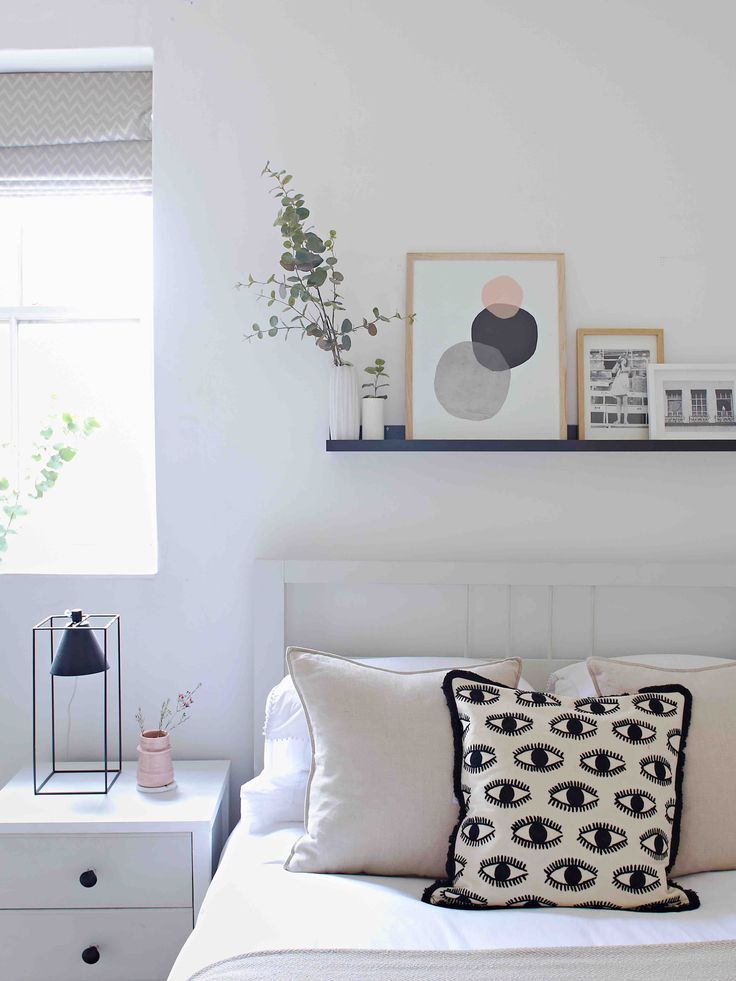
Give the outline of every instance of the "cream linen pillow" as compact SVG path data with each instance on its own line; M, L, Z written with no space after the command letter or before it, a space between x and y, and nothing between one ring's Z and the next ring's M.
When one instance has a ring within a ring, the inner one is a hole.
M442 687L446 669L401 673L361 664L329 654L289 647L286 660L309 725L313 757L306 802L305 834L297 841L284 867L297 872L376 874L433 877L443 874L448 839L457 820L458 804L452 789L453 736ZM514 687L520 675L521 660L513 658L474 666L474 670L491 681Z
M736 869L736 710L736 662L727 662L721 665L696 668L674 669L601 658L590 658L586 663L599 695L609 695L637 691L646 686L680 684L692 692L692 717L687 747L687 762L683 790L684 804L679 852L673 871L675 876L704 871Z

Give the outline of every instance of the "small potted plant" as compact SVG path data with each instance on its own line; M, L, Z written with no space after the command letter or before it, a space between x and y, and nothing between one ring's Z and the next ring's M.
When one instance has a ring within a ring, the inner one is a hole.
M271 192L278 201L278 211L274 224L280 231L283 249L279 262L279 272L262 281L249 275L247 283L237 283L238 288L245 286L255 291L257 299L268 307L267 322L253 323L247 341L294 332L313 339L317 348L328 353L333 361L330 382L329 418L331 439L357 439L360 423L360 401L355 367L343 357L350 350L354 335L363 329L370 337L377 334L379 324L406 318L399 312L386 317L377 306L372 308L371 316L353 321L347 317L342 292L344 277L339 268L335 247L337 232L333 229L319 235L309 220L310 214L303 195L289 187L293 177L284 170L276 171L267 163L262 173L272 182Z
M380 389L389 388L389 382L383 379L390 378L385 370L385 359L376 358L374 364L366 367L364 371L372 376L372 380L362 385L362 389L369 389L367 393L363 394L362 407L362 439L367 440L384 440L384 407L388 394L379 394Z
M173 709L169 697L162 703L159 715L158 727L154 729L147 729L141 707L135 715L140 731L139 743L137 747L138 755L137 782L138 788L141 792L152 793L167 791L175 788L174 772L170 736L171 731L183 724L189 719L189 709L193 703L194 696L201 686L201 682L194 689L179 693Z

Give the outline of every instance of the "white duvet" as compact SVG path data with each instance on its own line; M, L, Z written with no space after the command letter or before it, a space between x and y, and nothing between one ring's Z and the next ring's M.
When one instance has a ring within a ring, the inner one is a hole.
M641 913L566 909L471 911L442 909L419 902L428 880L420 879L287 873L281 866L301 828L288 826L264 835L251 835L239 826L233 832L200 913L196 928L179 955L168 981L188 981L196 974L204 981L298 978L433 978L544 979L611 978L617 981L692 978L693 972L703 981L734 981L736 977L736 872L714 872L686 877L679 881L700 894L701 908L681 913ZM478 953L448 956L446 951Z

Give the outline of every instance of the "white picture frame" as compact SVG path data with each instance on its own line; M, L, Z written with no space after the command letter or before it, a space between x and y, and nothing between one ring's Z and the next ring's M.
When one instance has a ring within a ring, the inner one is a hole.
M407 308L412 317L406 329L406 438L471 440L566 439L565 285L564 256L559 253L410 253L407 258Z
M650 438L662 440L713 440L736 439L736 363L718 364L684 364L650 364L648 368L649 414Z

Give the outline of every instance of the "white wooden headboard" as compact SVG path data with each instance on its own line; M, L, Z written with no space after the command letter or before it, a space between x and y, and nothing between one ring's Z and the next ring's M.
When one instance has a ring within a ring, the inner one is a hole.
M629 654L706 654L736 659L736 564L676 564L636 565L593 563L527 563L288 560L258 560L255 574L253 711L256 772L261 767L263 750L263 712L267 693L284 675L284 648L291 644L355 656L392 656L435 655L477 657L523 656L527 681L542 688L553 670L589 656L621 656Z

